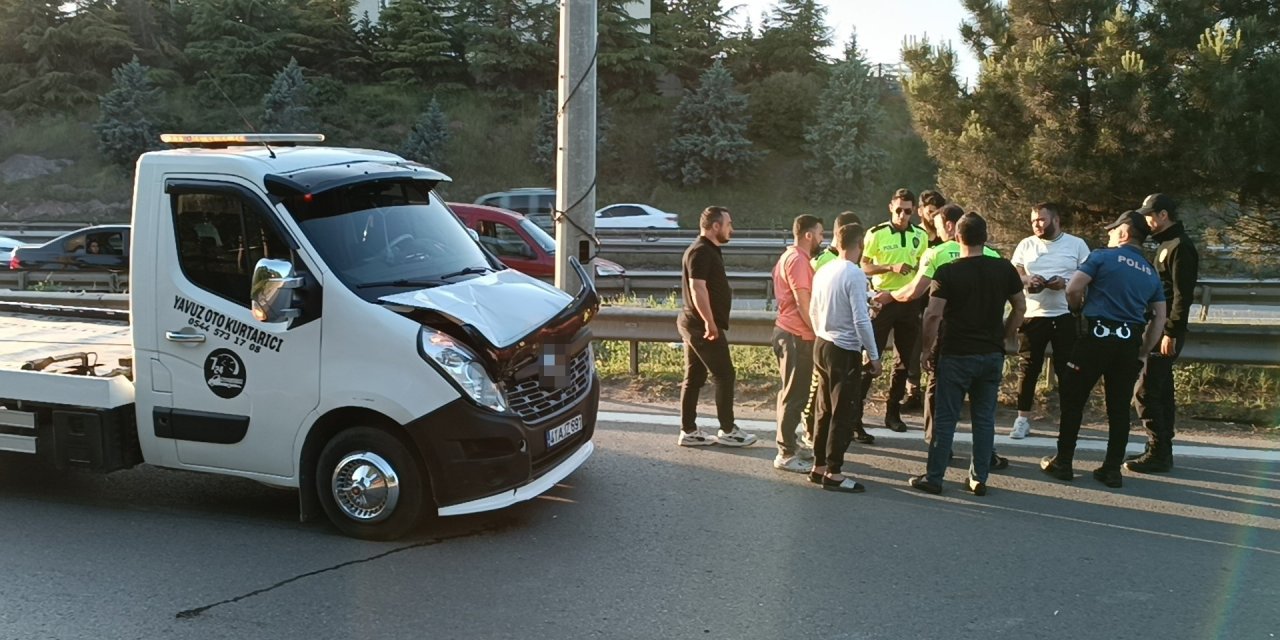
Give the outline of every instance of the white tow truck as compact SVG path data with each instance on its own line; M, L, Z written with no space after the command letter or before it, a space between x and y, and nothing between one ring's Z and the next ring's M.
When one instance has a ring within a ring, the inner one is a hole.
M317 146L324 136L305 134L165 135L174 149L143 154L137 163L133 203L128 320L53 316L50 309L8 305L0 313L0 453L33 455L53 466L109 472L145 463L155 466L237 476L299 490L302 519L324 512L342 533L372 540L403 536L425 516L465 514L497 509L537 496L564 479L591 455L600 393L587 325L599 308L598 296L580 264L573 264L582 289L574 296L506 267L478 243L432 189L449 178L434 170L385 152Z

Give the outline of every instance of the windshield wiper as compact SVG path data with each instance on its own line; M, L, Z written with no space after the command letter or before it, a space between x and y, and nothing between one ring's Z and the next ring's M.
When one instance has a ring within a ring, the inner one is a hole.
M443 280L464 275L478 275L488 273L496 270L489 267L478 267L472 266L461 269L457 271L439 276L439 279Z
M432 287L447 284L441 280L419 280L400 279L396 280L372 282L368 283L363 283L356 286L357 289L362 289L380 287Z

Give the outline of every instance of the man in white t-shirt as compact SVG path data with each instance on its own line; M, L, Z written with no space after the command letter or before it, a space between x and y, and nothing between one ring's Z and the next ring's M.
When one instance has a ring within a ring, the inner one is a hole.
M1030 432L1030 413L1035 397L1035 387L1043 366L1046 345L1053 344L1055 374L1061 379L1076 338L1075 322L1069 311L1065 291L1067 282L1089 255L1090 250L1081 238L1062 232L1059 206L1052 203L1038 203L1031 209L1030 218L1033 234L1020 242L1010 259L1022 278L1026 292L1027 309L1024 322L1020 328L1018 414L1009 435L1015 439L1025 438Z

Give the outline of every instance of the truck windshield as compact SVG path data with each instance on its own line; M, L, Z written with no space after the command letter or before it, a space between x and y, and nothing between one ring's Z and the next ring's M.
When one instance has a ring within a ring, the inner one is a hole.
M374 181L347 185L307 197L288 198L284 203L322 259L344 284L352 289L419 288L455 281L461 277L488 272L501 267L491 263L463 226L436 195L419 182L404 181Z

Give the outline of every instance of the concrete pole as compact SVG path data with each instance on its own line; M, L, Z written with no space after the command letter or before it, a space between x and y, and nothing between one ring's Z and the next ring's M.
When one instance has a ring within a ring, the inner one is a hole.
M597 90L595 57L597 37L597 0L561 0L561 12L559 54L558 103L561 107L557 115L556 208L569 220L558 220L556 224L557 259L555 281L556 287L575 295L581 286L569 265L569 259L574 256L582 263L590 278L594 278L594 265L586 261L595 251L590 239L594 232L596 161L596 111Z

